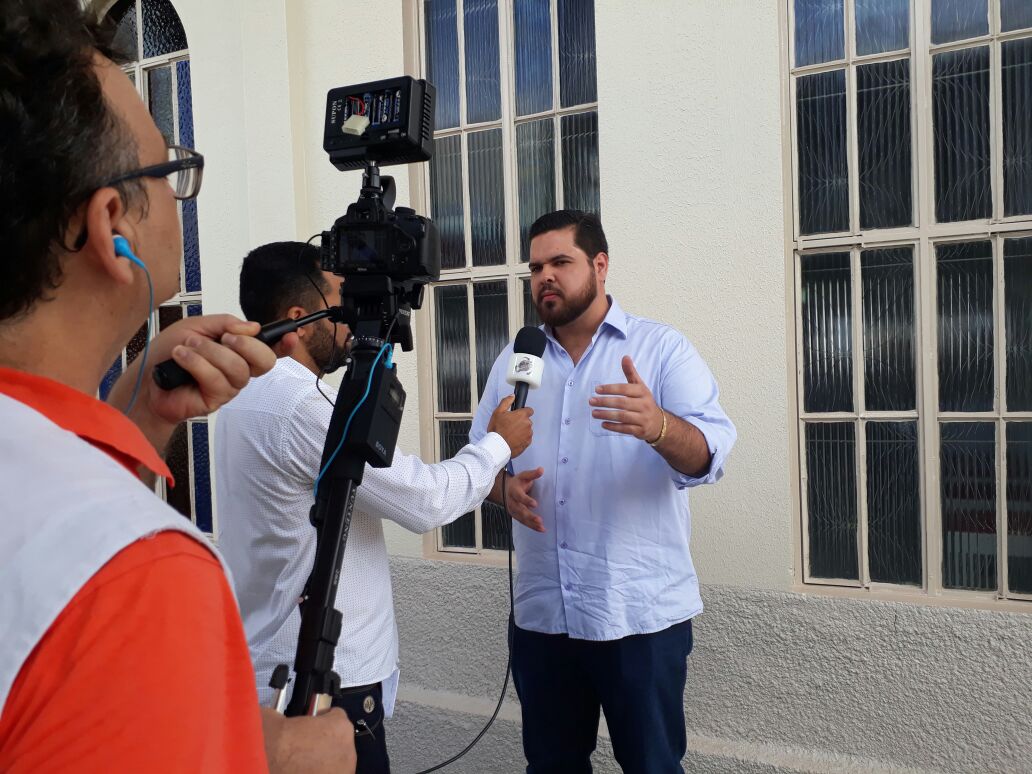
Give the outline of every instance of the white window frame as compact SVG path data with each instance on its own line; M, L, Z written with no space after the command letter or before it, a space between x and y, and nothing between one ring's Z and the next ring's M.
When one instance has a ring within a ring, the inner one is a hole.
M552 117L554 129L555 199L559 207L564 200L561 117L598 111L598 101L561 108L558 26L558 0L550 0L553 109L520 117L515 116L515 62L512 0L498 0L501 96L501 117L496 121L468 124L466 117L464 14L461 0L457 6L459 86L459 125L435 132L435 138L460 135L463 191L465 255L468 264L472 264L472 249L467 148L467 136L472 131L502 128L504 204L506 221L506 261L504 265L442 269L440 281L428 287L423 307L417 314L416 335L418 354L421 452L425 460L440 460L439 422L472 420L472 413L453 413L437 411L437 398L434 288L449 285L466 285L467 292L470 357L475 363L476 341L472 284L487 281L505 281L508 289L508 330L518 331L524 318L522 282L530 280L528 264L521 261L517 194L516 125ZM424 557L502 567L507 563L507 551L483 548L483 527L482 508L475 508L475 547L444 547L441 528L423 536ZM417 77L426 77L424 8L421 0L406 0L404 7L406 70ZM433 217L430 199L429 164L410 165L409 175L412 204L419 211ZM476 370L471 368L470 379L471 397L477 395Z
M913 226L862 231L859 225L858 145L856 134L856 65L904 58L905 51L855 56L855 0L845 0L845 57L837 61L794 68L794 0L780 3L782 58L782 120L785 215L786 324L794 345L789 347L789 384L795 395L790 404L790 452L793 476L793 531L797 536L796 587L809 592L980 607L1028 612L1032 595L1009 592L1006 541L1006 421L1032 419L1032 412L1013 412L1000 405L1006 378L1003 239L1032 235L1032 215L1003 216L1003 125L1001 49L1004 42L1032 37L1032 29L1001 33L1000 0L989 0L989 35L941 45L930 44L931 0L910 0L910 68ZM992 189L992 217L964 222L940 223L935 221L932 103L932 57L939 53L988 45L990 49L990 157ZM994 265L994 409L990 412L939 412L938 403L935 248L939 243L992 241ZM997 584L996 591L971 591L942 587L942 521L940 491L939 426L945 421L990 421L996 426ZM872 582L869 575L865 424L870 419L918 422L919 493L922 519L922 583L920 587ZM913 246L916 410L908 412L867 412L864 406L861 278L859 254L864 249ZM846 69L846 115L850 229L844 233L800 235L795 81L797 76ZM851 272L853 385L856 412L806 414L803 405L803 356L800 254L849 251ZM854 421L858 531L859 580L810 577L809 571L809 539L806 482L805 421Z

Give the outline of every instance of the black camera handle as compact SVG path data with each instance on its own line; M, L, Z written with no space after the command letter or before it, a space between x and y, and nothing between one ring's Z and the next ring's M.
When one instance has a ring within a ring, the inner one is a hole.
M343 311L341 307L331 307L297 319L286 319L264 325L255 338L269 346L273 346L285 335L296 331L301 327L321 319L328 318L334 323L343 322ZM194 382L194 377L171 358L156 365L153 371L153 379L162 390L170 390Z

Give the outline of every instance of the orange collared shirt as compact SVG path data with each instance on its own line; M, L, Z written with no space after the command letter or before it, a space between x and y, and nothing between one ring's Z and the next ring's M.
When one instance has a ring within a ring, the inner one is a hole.
M169 532L130 544L101 568L67 605L22 666L0 714L0 771L164 772L267 771L255 683L245 637L237 606L219 562L202 546L182 533ZM113 407L53 380L0 367L0 392L23 403L108 454L134 473L142 466L171 480L168 468L137 427Z

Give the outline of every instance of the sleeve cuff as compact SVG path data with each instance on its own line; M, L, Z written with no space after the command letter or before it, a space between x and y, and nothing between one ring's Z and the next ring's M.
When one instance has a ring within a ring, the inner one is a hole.
M701 485L717 483L722 477L724 465L728 449L730 444L718 447L714 442L714 435L717 435L689 417L681 417L687 422L695 427L703 436L706 441L711 457L709 470L701 476L696 477L681 473L671 468L671 478L679 488L689 488Z
M497 433L493 432L489 432L475 444L479 447L487 452L493 465L500 470L510 459L511 451L505 440Z

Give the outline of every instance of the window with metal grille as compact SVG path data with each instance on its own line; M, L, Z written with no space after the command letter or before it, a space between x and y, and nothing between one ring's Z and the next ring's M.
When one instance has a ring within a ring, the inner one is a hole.
M794 371L796 375L803 581L876 589L913 587L932 593L1032 600L1032 120L1032 4L1024 0L788 0L789 59L788 113L794 224L787 253L795 279Z

